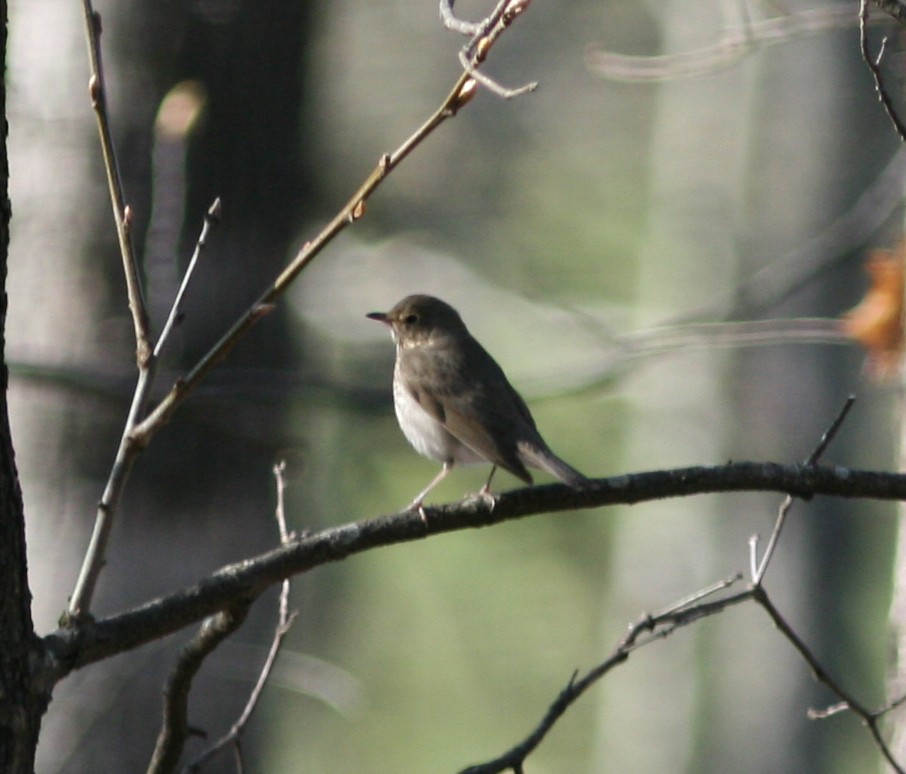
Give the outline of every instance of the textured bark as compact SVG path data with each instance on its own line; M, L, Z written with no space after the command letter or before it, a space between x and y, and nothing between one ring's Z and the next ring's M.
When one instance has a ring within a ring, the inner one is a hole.
M30 606L31 596L28 584L23 503L17 475L9 423L7 399L8 373L4 358L5 344L4 332L8 300L5 288L11 211L8 193L9 170L6 141L6 98L5 81L0 79L0 108L4 117L0 166L0 771L16 774L33 771L41 718L48 702L39 689L32 670L39 662ZM6 61L6 33L7 3L0 0L0 60Z

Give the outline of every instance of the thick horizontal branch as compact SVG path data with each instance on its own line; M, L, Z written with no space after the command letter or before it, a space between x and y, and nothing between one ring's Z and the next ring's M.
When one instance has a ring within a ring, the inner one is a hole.
M426 520L414 511L366 519L298 538L265 554L223 568L190 587L126 612L96 621L78 621L45 637L49 680L60 679L73 670L158 639L243 600L251 601L268 587L292 575L378 547L421 539L433 534L487 526L522 517L549 512L573 510L719 492L774 491L808 499L816 495L885 500L906 500L906 475L856 470L835 466L813 466L743 462L711 467L697 467L623 475L595 480L589 488L579 491L558 484L524 488L500 494L493 505L477 495L454 504L425 508Z

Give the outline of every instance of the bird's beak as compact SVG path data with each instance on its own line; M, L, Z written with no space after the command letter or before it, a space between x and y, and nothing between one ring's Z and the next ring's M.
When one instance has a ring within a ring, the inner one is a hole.
M389 325L389 321L386 313L380 312L373 312L366 314L367 318L379 321Z

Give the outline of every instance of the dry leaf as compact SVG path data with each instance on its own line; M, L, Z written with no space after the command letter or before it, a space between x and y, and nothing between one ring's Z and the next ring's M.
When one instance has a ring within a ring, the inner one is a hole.
M903 352L904 326L903 318L904 284L904 272L906 268L906 240L893 250L874 250L865 265L870 277L870 286L861 302L854 308L843 315L841 322L843 332L868 350L867 370L874 379L888 380L897 374Z

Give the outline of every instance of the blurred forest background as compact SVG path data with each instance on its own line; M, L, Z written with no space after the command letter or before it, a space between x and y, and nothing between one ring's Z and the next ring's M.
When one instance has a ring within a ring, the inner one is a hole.
M394 351L385 329L364 318L415 291L433 292L453 304L523 392L552 448L588 475L749 459L794 462L807 456L849 392L860 399L827 462L890 470L896 465L896 395L867 381L855 347L793 344L746 349L703 346L627 361L613 335L684 320L834 317L857 302L867 283L861 264L870 248L892 244L900 233L903 159L859 52L855 4L851 26L755 50L736 64L696 77L651 84L613 83L589 65L588 48L649 55L702 49L747 19L780 14L773 5L694 0L661 4L608 0L534 3L494 49L487 72L509 86L539 79L538 92L506 102L484 91L413 154L371 199L366 217L334 242L300 278L289 300L259 324L157 439L135 467L95 603L97 612L119 611L277 543L271 465L288 460L288 517L299 531L398 510L437 470L409 448L394 422L389 386ZM244 745L250 772L442 772L493 757L527 734L575 669L587 669L608 653L634 619L747 566L747 538L770 530L779 496L713 496L537 518L373 552L294 580L292 605L301 611ZM112 121L158 331L211 201L221 196L224 210L194 282L161 390L203 353L350 194L382 153L398 146L438 106L459 72L460 37L441 29L436 0L167 0L99 0ZM93 117L80 4L71 0L11 0L8 77L13 220L8 337L13 428L27 509L30 567L37 629L52 629L72 588L134 385L134 345ZM640 651L574 707L529 762L531 772L866 772L880 765L868 735L850 715L810 722L805 711L832 701L759 609L748 604ZM823 662L871 706L883 703L894 530L892 506L821 499L798 505L766 583L776 602ZM158 732L162 684L185 633L79 672L58 687L45 723L37 770L49 772L143 771ZM208 660L194 689L190 722L216 737L237 717L260 666L276 619L276 596L267 595L238 634ZM481 486L486 469L456 471L432 497L450 501ZM493 4L470 1L455 6L464 18L483 17Z

